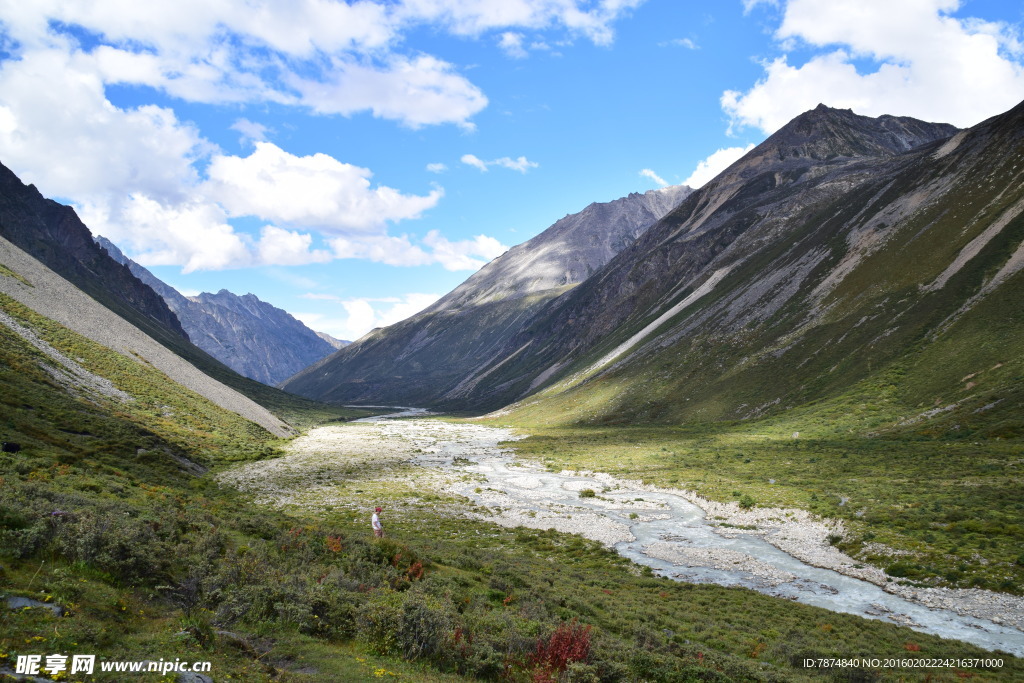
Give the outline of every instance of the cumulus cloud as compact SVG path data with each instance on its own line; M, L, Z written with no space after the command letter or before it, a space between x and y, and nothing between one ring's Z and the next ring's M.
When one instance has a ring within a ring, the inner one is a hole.
M331 295L305 294L302 298L333 301L338 304L338 313L334 315L322 313L306 313L300 312L291 314L313 329L325 332L337 338L355 341L375 328L387 326L401 321L422 311L439 299L441 295L422 293L410 293L399 297L375 298L343 298Z
M745 147L735 147L720 149L710 155L705 159L699 162L692 174L682 183L694 189L698 189L711 180L733 163L755 147L752 142Z
M106 98L108 86L133 85L141 98L152 88L183 101L211 104L270 104L325 115L371 114L411 128L448 123L472 129L471 118L488 105L486 95L463 74L460 66L406 47L406 33L424 27L474 38L541 30L559 32L569 41L581 36L604 45L612 38L612 25L640 0L547 0L501 3L478 0L363 0L356 2L249 0L182 0L177 3L127 3L117 0L70 3L47 0L20 4L3 1L0 36L6 51L0 59L0 158L26 181L35 183L43 193L72 203L91 227L123 245L143 264L179 264L186 270L309 263L347 255L403 264L438 263L447 268L473 268L492 256L497 244L480 237L453 243L437 235L426 242L388 235L389 224L419 217L442 198L441 187L420 196L373 182L371 171L322 154L296 156L267 141L268 127L243 117L230 125L254 151L236 157L221 150L167 105L116 106ZM480 164L526 172L535 162L504 157ZM249 234L231 225L241 218L265 222L258 234Z
M434 261L423 248L414 244L408 236L370 235L337 237L327 240L337 258L347 258L362 259L394 266L413 266L428 265Z
M432 230L424 237L423 242L432 249L432 256L435 262L440 264L449 271L468 270L478 270L489 261L505 252L509 248L494 238L483 235L478 235L469 240L450 241L442 236L438 231Z
M526 173L528 169L539 167L538 163L530 161L524 156L513 159L507 156L488 161L483 160L472 154L465 154L459 159L462 163L472 166L483 172L488 171L490 166L497 166L506 168L517 171L521 173Z
M442 173L448 170L447 164L442 163L438 162L436 163L429 163L425 166L427 171L433 173Z
M498 43L503 50L523 49L521 29L562 30L572 36L582 35L601 45L612 41L612 25L643 0L549 0L494 3L487 0L466 0L455 3L439 0L333 2L307 0L285 3L274 0L182 0L176 3L125 3L120 0L96 0L86 3L45 2L5 3L3 29L10 45L17 45L23 54L60 45L67 51L81 50L102 82L150 86L189 101L217 104L267 102L306 107L318 113L349 115L364 111L414 127L448 122L470 128L469 118L486 106L487 98L452 65L431 55L402 53L403 38L408 31L426 24L459 35L477 36L501 31ZM78 45L74 35L89 34L89 43Z
M655 172L651 169L644 168L640 171L639 175L650 179L660 186L665 187L669 185L669 183L663 179Z
M410 58L394 55L383 66L369 66L341 58L333 59L334 67L328 77L312 79L293 75L288 76L289 85L301 94L303 102L317 113L351 115L363 111L370 111L379 118L397 120L412 128L435 124L454 122L467 129L473 128L470 118L484 108L488 101L483 92L464 77L456 73L452 64L428 55Z
M245 158L220 154L213 157L207 170L209 179L203 186L204 194L224 206L231 216L256 216L264 220L298 226L315 227L324 231L367 231L380 229L386 222L419 217L426 210L436 205L444 192L437 187L426 196L407 195L387 186L371 187L371 170L341 162L326 154L317 154L301 157L293 155L268 142L257 142L252 154Z
M763 63L764 76L748 91L725 91L720 102L735 126L753 126L770 133L800 113L822 102L834 107L851 108L864 115L898 114L968 126L1015 106L1024 96L1024 66L1018 36L1008 25L951 16L961 6L959 0L922 0L895 3L884 0L836 0L826 3L809 0L789 0L784 3L782 21L774 36L786 53ZM790 53L794 48L810 48L819 52L802 64L792 64ZM864 59L873 65L865 70ZM748 2L748 9L758 3Z
M184 202L176 204L167 204L142 195L132 195L128 201L113 210L106 204L89 205L79 208L86 225L102 225L104 233L115 243L129 245L136 261L145 266L166 265L181 265L185 273L197 270L215 270L253 265L255 260L245 236L237 233L227 221L224 213L218 206L204 202Z
M333 256L329 251L313 248L313 238L311 234L281 228L271 225L262 227L260 238L256 248L259 263L270 265L301 265L317 262L326 262L332 260Z
M111 194L122 197L139 192L158 198L183 198L199 177L192 164L213 149L194 126L179 121L171 109L149 105L131 109L114 108L106 99L104 89L82 57L55 48L26 54L21 60L4 62L0 68L0 104L4 111L4 125L0 127L0 153L5 164L16 170L27 181L37 184L46 195L82 199Z

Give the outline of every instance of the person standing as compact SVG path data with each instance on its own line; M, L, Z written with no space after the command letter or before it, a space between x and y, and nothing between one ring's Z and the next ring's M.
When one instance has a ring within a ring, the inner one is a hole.
M379 516L382 511L382 507L376 507L371 519L371 524L375 538L383 538L384 532L382 524Z

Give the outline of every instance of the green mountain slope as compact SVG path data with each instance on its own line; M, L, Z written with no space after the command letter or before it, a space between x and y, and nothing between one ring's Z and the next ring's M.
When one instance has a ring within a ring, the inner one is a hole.
M799 174L765 161L765 153L779 146L773 138L692 197L601 271L551 306L548 315L510 345L529 343L530 349L491 374L491 406L519 397L549 368L556 368L538 395L524 401L564 422L615 421L678 422L752 418L837 395L897 362L905 369L899 390L908 410L953 405L961 414L995 401L993 408L978 413L991 425L1020 409L1012 400L999 401L999 387L1009 391L1020 378L1020 308L1005 303L1020 299L1024 193L1024 108L1020 107L946 141L932 143L903 154L880 158L849 157L834 169L819 166ZM832 125L844 114L815 110ZM960 380L978 372L970 387Z

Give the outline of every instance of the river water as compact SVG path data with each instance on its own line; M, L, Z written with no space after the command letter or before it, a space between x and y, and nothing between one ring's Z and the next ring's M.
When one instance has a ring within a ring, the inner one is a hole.
M419 409L404 409L397 414L361 420L374 423L388 436L411 440L422 453L415 458L416 464L459 474L462 480L448 489L498 513L489 519L510 526L520 525L574 532L605 542L636 563L650 567L656 574L682 581L744 587L823 608L901 624L923 632L967 642L989 650L1000 650L1024 657L1024 631L949 610L929 607L893 594L872 583L804 563L754 534L722 529L709 523L703 510L681 496L665 491L625 487L606 476L551 472L516 459L514 453L498 443L518 438L506 429L424 420L393 420L387 418L423 416ZM594 497L580 497L584 488L598 492Z

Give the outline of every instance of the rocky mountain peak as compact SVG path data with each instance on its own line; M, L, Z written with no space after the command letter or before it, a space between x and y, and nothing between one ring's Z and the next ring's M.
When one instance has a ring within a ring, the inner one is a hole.
M764 156L770 155L780 160L793 159L829 160L838 157L883 157L895 155L934 141L947 138L959 130L950 124L927 122L912 118L887 115L872 117L858 115L850 109L838 109L819 104L816 108L799 115L768 138L759 148Z

